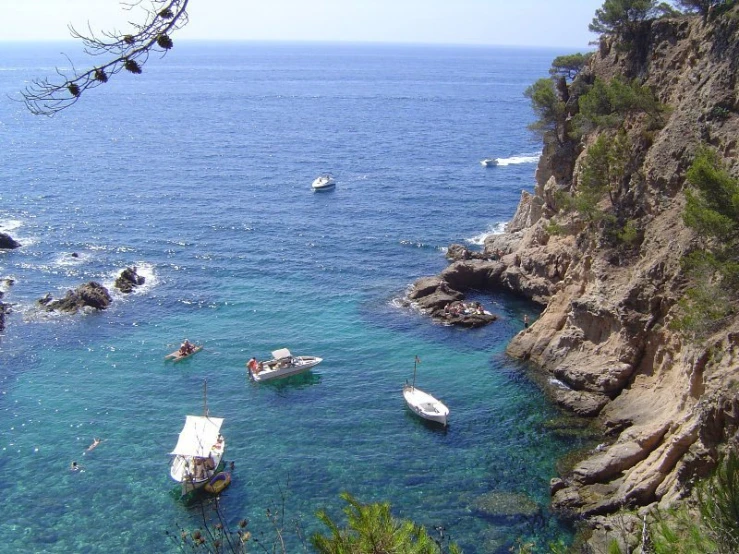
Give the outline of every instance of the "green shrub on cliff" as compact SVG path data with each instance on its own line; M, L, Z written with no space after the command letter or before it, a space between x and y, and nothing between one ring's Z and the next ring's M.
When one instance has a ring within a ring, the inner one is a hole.
M696 190L686 189L687 203L684 218L685 224L694 229L702 236L715 239L721 243L736 242L739 237L739 182L730 175L722 166L715 152L702 147L698 152L686 176L688 181Z
M586 134L597 128L611 129L618 128L629 114L636 113L644 113L648 115L649 119L647 127L652 128L662 126L662 114L665 110L664 106L659 103L649 87L640 85L637 81L627 82L621 78L617 77L607 82L601 79L596 79L592 87L579 98L579 112L574 119L574 129L577 134Z
M715 330L724 318L735 312L734 305L739 287L739 181L731 176L722 166L716 153L703 147L697 153L695 159L687 173L687 180L693 188L686 189L686 206L683 216L685 224L696 231L703 244L684 257L682 261L683 269L695 284L688 290L680 303L681 315L673 321L672 328L685 332L700 338Z
M680 509L663 514L658 514L650 528L650 534L654 547L655 554L696 554L700 553L735 554L739 549L739 457L732 451L722 459L712 477L697 487L697 513L684 506Z
M731 7L737 3L736 0L676 0L677 5L689 12L697 12L705 16L706 16L713 11L718 9Z
M569 195L563 192L555 195L556 204L565 211L576 211L590 222L599 222L605 219L614 219L612 214L607 214L601 206L602 199L607 195L612 206L614 205L616 196L628 176L632 145L625 132L619 132L616 136L601 134L588 149L582 164L579 182L573 195Z
M453 543L446 543L436 540L429 535L425 528L407 520L397 520L391 515L389 503L364 504L359 502L348 493L342 493L341 497L349 504L344 510L348 520L348 527L341 528L323 511L318 511L318 519L329 528L329 535L317 533L311 537L311 543L319 554L441 554L445 552L452 554L461 554L461 550Z

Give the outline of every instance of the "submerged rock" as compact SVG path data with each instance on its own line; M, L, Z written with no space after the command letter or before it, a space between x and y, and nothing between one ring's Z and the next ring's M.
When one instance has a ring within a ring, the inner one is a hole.
M509 519L532 518L540 516L541 512L540 506L532 499L527 495L523 493L516 493L492 491L484 494L476 498L471 505L472 509L490 518L497 519Z

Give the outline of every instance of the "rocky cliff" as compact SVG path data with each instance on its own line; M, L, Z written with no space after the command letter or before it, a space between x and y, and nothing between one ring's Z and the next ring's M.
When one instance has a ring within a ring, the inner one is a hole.
M628 244L609 241L602 230L577 214L557 209L557 194L575 194L581 184L583 160L600 132L596 129L575 141L546 139L534 194L524 193L506 234L487 238L485 253L503 253L499 260L457 259L440 275L453 289L463 290L470 283L492 289L505 288L540 303L544 308L540 318L514 338L506 350L512 357L530 361L557 384L550 392L557 403L581 415L592 417L604 428L605 443L552 484L553 506L564 512L585 518L614 513L622 507L672 502L689 492L691 483L711 470L723 445L739 440L739 319L725 320L718 331L699 341L686 338L670 327L689 281L681 267L681 256L698 246L696 235L683 223L687 170L699 145L707 145L717 152L732 176L739 177L739 106L737 82L739 59L739 11L737 7L719 19L707 20L695 15L645 22L638 43L625 48L614 39L605 38L578 78L587 83L621 76L647 85L667 108L661 127L655 130L638 114L628 116L622 125L634 145L630 159L637 164L609 208L635 223L637 239Z

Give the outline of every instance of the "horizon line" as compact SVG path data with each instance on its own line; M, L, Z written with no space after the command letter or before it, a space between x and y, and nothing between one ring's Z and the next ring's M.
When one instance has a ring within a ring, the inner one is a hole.
M373 40L359 40L355 41L347 40L281 39L201 38L183 38L175 41L175 43L233 43L314 45L397 46L476 48L531 49L544 49L548 50L561 49L573 50L580 49L592 50L596 47L591 43L585 46L563 45L531 45L509 44L434 42L393 41ZM66 43L83 45L79 39L69 38L0 39L0 44L51 44Z

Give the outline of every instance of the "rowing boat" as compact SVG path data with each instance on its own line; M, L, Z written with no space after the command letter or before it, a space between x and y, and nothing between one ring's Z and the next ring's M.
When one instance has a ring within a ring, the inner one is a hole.
M203 346L195 346L191 352L187 354L182 354L179 349L176 351L169 354L165 356L165 360L172 360L173 362L177 362L187 358L193 355L202 350Z

